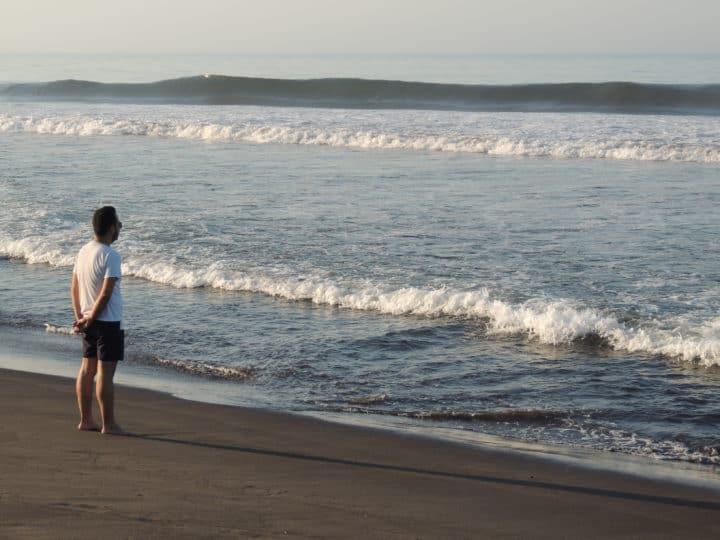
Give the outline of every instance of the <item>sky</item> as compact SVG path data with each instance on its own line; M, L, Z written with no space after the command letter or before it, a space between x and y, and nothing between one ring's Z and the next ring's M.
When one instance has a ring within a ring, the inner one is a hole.
M446 0L240 0L1 0L0 53L47 53L52 52L111 53L372 54L620 53L625 54L667 53L720 53L720 1L716 0Z

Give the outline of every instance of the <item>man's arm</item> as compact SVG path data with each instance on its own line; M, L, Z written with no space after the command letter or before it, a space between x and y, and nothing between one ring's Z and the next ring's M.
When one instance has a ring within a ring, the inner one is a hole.
M74 320L77 321L82 318L81 306L79 296L79 287L77 275L73 272L71 280L71 285L70 289L72 304L74 315Z
M105 308L111 297L116 283L119 278L113 277L109 277L104 279L102 288L98 297L89 315L83 317L76 321L74 326L79 330L83 330L95 321Z

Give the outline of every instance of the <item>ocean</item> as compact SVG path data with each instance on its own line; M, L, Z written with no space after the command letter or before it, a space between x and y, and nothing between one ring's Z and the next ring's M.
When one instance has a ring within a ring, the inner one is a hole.
M128 340L126 370L142 369L148 378L178 376L203 388L207 399L440 433L479 434L558 447L636 454L656 460L699 463L712 475L720 461L720 84L720 56L634 57L207 57L172 57L0 56L0 260L0 339L47 347L64 355L81 354L78 337L70 335L69 278L76 251L90 237L90 213L103 203L116 206L125 227L116 247L123 257L123 289Z

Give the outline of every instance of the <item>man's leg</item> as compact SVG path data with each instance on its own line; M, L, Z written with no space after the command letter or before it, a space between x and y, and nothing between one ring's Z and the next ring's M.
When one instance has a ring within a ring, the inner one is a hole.
M117 362L111 361L100 361L98 375L96 385L96 394L100 407L102 418L102 434L121 434L122 430L115 420L114 411L114 382L113 380L117 364Z
M97 369L97 358L83 358L81 366L78 373L76 384L76 392L78 405L80 413L80 422L77 429L83 431L98 431L99 429L94 421L92 413L92 404L93 384Z

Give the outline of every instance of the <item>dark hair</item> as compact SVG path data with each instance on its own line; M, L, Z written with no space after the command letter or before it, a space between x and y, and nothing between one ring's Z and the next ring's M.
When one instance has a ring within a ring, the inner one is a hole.
M117 224L118 220L116 209L112 206L105 206L96 210L93 215L92 223L95 234L99 236L104 236L109 230L111 226Z

